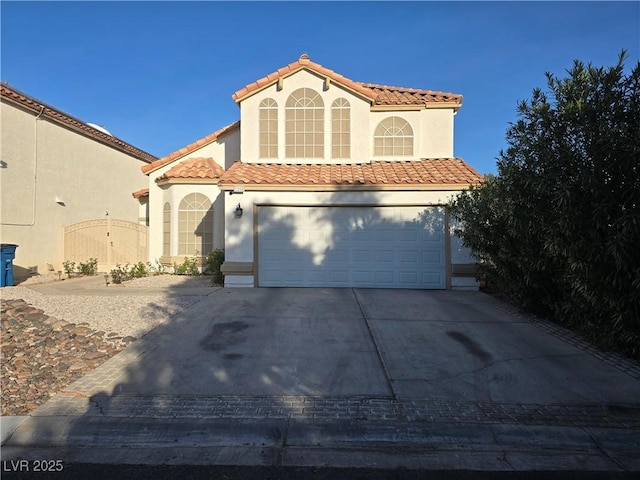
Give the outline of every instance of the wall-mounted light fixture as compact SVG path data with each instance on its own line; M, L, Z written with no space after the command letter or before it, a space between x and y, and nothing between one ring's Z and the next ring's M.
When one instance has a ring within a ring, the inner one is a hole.
M243 213L243 210L240 204L241 203L238 203L235 209L235 217L238 218L242 217Z
M55 203L56 203L62 206L66 206L65 202L61 197L57 196L55 198Z

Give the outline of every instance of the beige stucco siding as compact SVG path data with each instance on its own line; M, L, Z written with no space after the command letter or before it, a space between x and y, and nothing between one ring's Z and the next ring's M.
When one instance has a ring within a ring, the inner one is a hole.
M163 256L163 212L165 203L169 203L171 207L171 255L176 257L178 250L178 210L180 202L187 194L197 192L205 194L212 201L214 212L214 248L224 248L224 225L223 196L213 179L210 184L196 183L189 183L189 179L180 179L181 183L158 185L157 179L181 162L190 158L213 158L216 163L225 168L229 168L233 162L240 158L240 133L239 129L224 135L215 141L193 151L187 155L172 162L154 171L148 176L149 200L149 261L154 262Z
M407 156L407 160L423 158L448 158L453 157L453 109L423 109L412 111L377 111L371 112L371 124L369 134L371 160L400 160L404 159L398 156L388 157L374 155L373 140L375 129L382 120L389 117L399 117L407 121L413 130L414 144L413 155Z
M306 71L301 71L283 80L283 87L280 91L275 84L243 100L241 106L241 119L242 137L241 141L242 155L242 161L247 163L268 162L295 163L302 159L289 158L285 157L285 107L287 99L294 91L300 88L310 88L317 92L322 97L324 105L324 158L303 158L304 163L343 163L366 162L370 161L369 145L370 141L368 137L370 117L370 106L369 102L334 83L329 84L329 88L325 90L325 83L323 78ZM351 158L341 159L331 159L331 107L334 101L339 98L344 98L350 103L351 129ZM278 103L278 159L259 159L259 105L264 98L272 98Z
M22 267L37 266L40 273L46 271L48 262L59 270L63 261L63 227L77 222L105 217L107 211L111 218L139 222L139 202L130 195L146 185L148 179L139 171L144 162L43 118L36 119L36 115L2 101L1 143L3 167L0 172L2 189L1 226L2 243L18 243L15 264Z
M191 193L202 193L211 201L214 214L214 248L224 248L224 216L223 195L216 185L198 184L174 184L159 187L154 196L154 206L159 204L159 208L154 208L154 215L150 221L149 240L149 258L152 263L159 259L163 256L163 211L165 202L171 205L171 243L170 256L178 256L178 213L180 203L185 196Z

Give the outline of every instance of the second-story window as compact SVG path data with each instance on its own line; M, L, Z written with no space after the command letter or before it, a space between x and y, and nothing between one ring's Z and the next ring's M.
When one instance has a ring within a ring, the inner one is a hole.
M292 93L286 101L285 110L285 154L287 158L324 158L324 104L320 95L311 88L300 88Z
M333 103L331 108L332 136L332 158L350 158L350 104L345 98L338 98Z
M260 158L278 158L278 136L277 132L278 124L278 117L277 102L271 98L266 98L259 104L259 154Z
M413 132L411 127L407 121L399 117L388 117L381 121L376 128L374 132L374 156L408 156L413 155Z

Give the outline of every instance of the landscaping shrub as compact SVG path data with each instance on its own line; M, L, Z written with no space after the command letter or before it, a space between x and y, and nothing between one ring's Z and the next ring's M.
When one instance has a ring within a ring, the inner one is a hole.
M225 257L225 253L224 249L215 249L207 255L204 261L203 266L204 273L211 276L212 284L219 285L224 285L224 276L221 271L221 267L224 262Z
M178 275L200 275L200 271L199 271L196 258L190 258L186 257L181 265L174 265L174 273Z
M488 280L496 283L518 304L529 311L549 317L581 332L600 345L617 349L640 359L640 160L640 62L625 74L624 51L617 65L608 68L575 62L566 79L547 74L548 93L535 88L531 99L518 105L518 119L507 131L507 150L499 153L497 177L488 176L484 183L458 196L452 204L452 213L462 224L457 233L476 255Z

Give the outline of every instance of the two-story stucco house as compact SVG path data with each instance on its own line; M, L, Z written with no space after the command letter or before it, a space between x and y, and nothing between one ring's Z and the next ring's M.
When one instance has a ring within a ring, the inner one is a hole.
M184 256L205 254L213 248L225 247L225 286L308 286L442 289L449 288L477 288L471 257L451 232L451 220L446 204L457 192L481 181L481 175L453 153L454 116L463 103L459 94L355 82L312 61L304 54L298 60L241 89L231 96L240 107L240 120L172 154L142 168L149 176L150 256L166 263L179 263Z
M14 277L17 282L36 272L62 271L64 261L86 262L96 257L100 271L107 271L117 263L136 262L147 258L147 217L145 196L132 197L132 192L146 188L149 179L140 171L140 167L158 159L154 156L115 137L99 126L86 123L3 82L0 87L1 111L0 140L1 144L0 177L2 199L0 214L0 234L2 243L18 244L14 263Z

